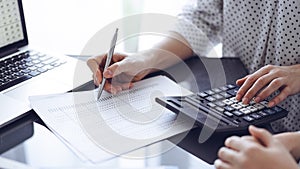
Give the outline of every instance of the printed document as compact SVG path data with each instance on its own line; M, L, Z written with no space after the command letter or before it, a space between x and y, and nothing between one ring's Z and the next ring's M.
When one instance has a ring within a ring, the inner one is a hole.
M129 152L165 139L186 131L192 128L194 122L183 118L179 118L172 112L155 102L155 97L187 95L191 93L166 77L162 76L153 77L136 83L132 89L114 95L104 92L99 100L96 99L97 94L97 90L61 94L44 96L36 96L30 97L31 106L52 132L80 157L91 162L96 163L118 156L123 155Z

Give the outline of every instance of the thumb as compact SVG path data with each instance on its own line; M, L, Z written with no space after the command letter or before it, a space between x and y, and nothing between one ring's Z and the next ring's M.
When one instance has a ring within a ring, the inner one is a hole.
M103 74L105 78L111 78L120 74L124 72L127 72L128 70L128 63L126 63L125 58L124 60L117 62L108 67L107 70L105 70Z
M250 134L254 137L262 143L260 144L262 144L267 147L270 145L273 139L272 135L267 130L259 128L252 126L250 126L249 129Z

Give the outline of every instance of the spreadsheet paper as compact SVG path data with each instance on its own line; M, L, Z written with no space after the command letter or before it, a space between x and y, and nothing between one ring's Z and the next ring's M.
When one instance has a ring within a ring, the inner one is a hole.
M161 106L154 101L155 97L167 96L184 95L190 94L190 92L182 88L166 77L159 76L136 83L133 89L125 91L115 95L104 93L99 101L96 100L97 90L81 92L44 96L30 97L32 107L50 129L68 146L77 154L85 159L95 163L117 156L122 155L126 153L170 137L188 130L192 128L193 123L184 118L179 118L173 113Z

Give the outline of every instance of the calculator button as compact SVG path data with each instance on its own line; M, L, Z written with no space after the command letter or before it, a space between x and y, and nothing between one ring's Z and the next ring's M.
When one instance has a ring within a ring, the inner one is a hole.
M243 108L239 110L241 111L241 112L245 114L248 114L252 112L247 108Z
M238 91L238 89L233 89L226 92L232 96L236 96L236 95Z
M259 111L257 114L263 117L267 116L268 114L262 111Z
M272 109L277 112L281 112L283 109L277 106L273 108Z
M223 99L223 97L221 95L217 94L212 96L217 100Z
M238 125L240 122L240 120L236 119L238 120L235 120L232 122Z
M259 103L254 104L256 105L252 105L258 109L256 110L261 110L265 108L266 107Z
M268 107L268 102L267 101L263 101L259 103L266 107Z
M256 112L258 109L256 107L252 106L248 106L247 108L252 112Z
M234 105L230 105L237 110L241 109L243 107L238 104L232 104Z
M267 109L263 110L264 112L270 115L275 114L277 112L274 110L270 109Z
M238 117L243 115L243 113L237 110L235 111L232 112L232 113L237 116L238 116Z
M230 112L236 110L234 108L230 106L227 106L223 108L225 109L225 110Z
M216 105L215 104L210 102L211 103L207 103L208 106L212 108L216 107Z
M248 122L250 122L254 121L254 118L253 118L249 116L244 116L243 119Z
M251 118L252 117L255 119L260 119L262 117L258 114L255 113L251 114Z
M235 99L237 98L233 97L228 100L232 101L233 103L237 103L239 101Z
M249 105L244 104L241 102L237 103L242 107L244 108L248 106Z
M212 89L212 91L216 93L220 93L222 91L220 89L216 88Z
M210 97L206 97L206 100L210 102L213 102L217 100L213 97L209 96Z
M211 95L215 94L213 91L209 90L204 92L207 93L205 94Z
M229 89L225 86L219 88L223 91L227 91Z
M229 117L233 117L233 114L227 111L225 111L224 114Z
M226 99L222 101L224 102L223 103L227 105L232 105L233 103L233 102L227 99Z
M236 86L231 84L225 86L230 89L236 88Z
M204 98L208 96L206 93L202 92L201 92L197 94L199 97Z
M219 107L215 107L215 109L219 112L224 112L224 108Z
M256 102L252 99L249 104L252 105L256 104Z
M216 105L220 107L223 107L227 105L222 102L217 102Z
M225 92L223 92L219 94L221 95L225 98L227 99L232 97L231 96L231 95Z

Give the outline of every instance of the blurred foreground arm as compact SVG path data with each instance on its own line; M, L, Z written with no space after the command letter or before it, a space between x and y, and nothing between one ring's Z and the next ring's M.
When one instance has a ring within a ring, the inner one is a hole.
M221 148L218 153L219 159L215 161L215 165L217 169L278 169L288 168L291 169L297 169L299 168L295 160L300 158L300 133L286 133L273 136L266 130L257 128L253 126L249 126L249 131L252 136L236 137L236 136L228 138L225 142L225 147Z

